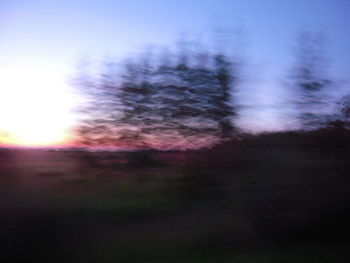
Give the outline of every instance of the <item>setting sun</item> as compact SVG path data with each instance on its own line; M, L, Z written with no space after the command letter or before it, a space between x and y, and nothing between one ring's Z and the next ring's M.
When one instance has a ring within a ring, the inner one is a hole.
M65 143L67 139L67 131L72 123L72 115L70 109L72 102L71 96L65 83L64 77L45 70L17 68L0 68L0 87L1 91L0 104L0 117L1 121L0 126L0 142L11 145L26 146L41 146L56 145Z

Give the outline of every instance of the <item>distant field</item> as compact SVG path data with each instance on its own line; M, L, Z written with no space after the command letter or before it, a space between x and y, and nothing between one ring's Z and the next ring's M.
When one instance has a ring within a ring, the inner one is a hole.
M268 135L231 142L213 149L194 152L136 152L132 153L114 152L58 152L39 150L0 149L0 221L1 227L0 238L2 254L15 260L25 260L32 258L39 262L179 262L252 262L341 262L348 257L350 208L350 154L347 140L316 143L308 138L289 135Z

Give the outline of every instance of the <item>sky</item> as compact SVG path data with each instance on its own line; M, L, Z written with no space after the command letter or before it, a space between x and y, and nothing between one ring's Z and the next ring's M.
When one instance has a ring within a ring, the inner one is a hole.
M98 59L108 56L124 57L137 51L145 45L171 45L183 33L192 37L204 35L215 28L232 29L242 32L242 56L246 60L245 73L253 77L241 86L247 90L238 95L249 107L242 111L239 126L253 131L286 129L290 124L283 122L283 108L280 96L284 93L281 82L292 62L291 49L297 32L305 28L317 31L323 31L329 39L330 74L339 81L343 81L343 91L348 89L350 62L350 23L347 16L350 12L350 1L346 0L170 0L44 0L0 0L0 140L8 144L34 146L57 145L67 143L71 137L70 129L75 125L77 117L73 111L79 99L68 82L74 75L79 58L86 56Z

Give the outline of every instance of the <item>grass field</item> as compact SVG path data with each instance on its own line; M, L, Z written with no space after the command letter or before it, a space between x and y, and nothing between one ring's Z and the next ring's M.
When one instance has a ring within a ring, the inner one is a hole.
M228 142L209 150L186 152L108 152L58 151L19 149L0 149L0 156L0 227L1 256L9 258L5 262L26 261L33 258L36 262L143 262L190 263L239 262L245 263L286 262L346 262L349 257L350 183L349 132L321 131L307 134L293 133L269 134Z

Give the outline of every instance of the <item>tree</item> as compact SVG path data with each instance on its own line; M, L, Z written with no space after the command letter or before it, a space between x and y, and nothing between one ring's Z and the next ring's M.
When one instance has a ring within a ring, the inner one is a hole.
M79 144L90 146L107 146L118 139L118 129L117 121L120 117L119 106L120 104L118 96L118 80L115 73L116 65L110 61L105 61L102 66L102 74L94 73L93 67L86 60L80 62L77 75L72 81L74 86L83 99L77 110L80 117L79 124L76 128L77 142Z
M350 128L350 95L344 95L337 104L337 110L334 116L332 116L331 121L328 122L328 126L330 126L334 128L338 128L342 129L346 128Z
M123 128L119 130L120 137L118 143L127 146L133 145L132 146L140 148L149 147L150 143L150 139L145 130L154 123L154 107L152 99L156 93L156 91L150 80L152 75L150 62L148 58L144 58L140 63L126 63L122 80L123 79L118 93L122 107L120 109L122 116L118 121L119 126Z
M106 62L99 75L98 81L90 81L86 74L79 77L80 90L88 99L82 111L86 116L77 130L82 142L88 145L111 145L130 148L184 149L205 147L231 136L233 129L232 117L234 116L235 110L231 103L231 96L233 80L231 68L232 62L222 54L203 54L199 60L199 54L182 51L177 54L172 51L170 59L162 60L157 64L151 61L154 56L147 54L126 63L120 68L116 69L117 64L113 61ZM206 63L197 63L205 57Z
M349 123L350 121L350 95L347 95L343 97L340 102L340 109L342 116L341 116L343 121L346 123Z
M318 33L307 31L303 31L298 36L295 52L295 57L296 61L293 73L294 84L297 89L297 106L299 113L299 118L302 128L302 129L309 130L320 127L324 123L326 115L322 112L326 106L326 98L323 92L333 84L326 76L326 71L325 40L323 35Z
M216 115L219 125L221 134L220 133L221 138L227 138L231 137L234 129L231 119L232 117L236 116L235 109L231 103L231 98L232 86L235 80L231 71L231 64L225 56L221 54L215 55L215 75L219 85L219 96L216 97L215 105L217 106L217 110Z
M181 51L178 55L178 62L173 65L162 65L154 75L158 77L156 85L160 92L159 101L161 106L162 126L166 125L168 132L172 132L176 131L180 137L186 141L190 141L193 147L228 138L232 136L233 126L231 118L234 116L234 108L231 102L232 82L230 64L229 60L223 54L212 54L205 52L187 54Z

